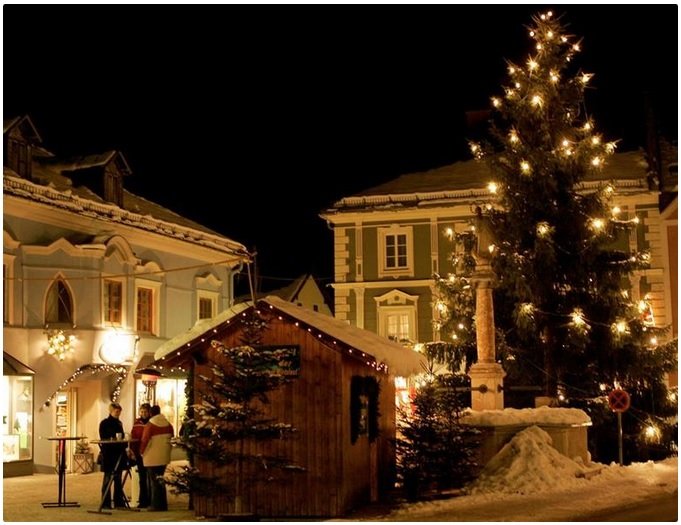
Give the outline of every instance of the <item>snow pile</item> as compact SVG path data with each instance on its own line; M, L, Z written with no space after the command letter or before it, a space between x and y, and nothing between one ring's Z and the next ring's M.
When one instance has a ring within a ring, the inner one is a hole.
M471 494L492 493L512 493L529 494L553 489L579 483L578 475L582 480L588 471L584 466L558 452L552 445L552 439L545 431L536 426L531 426L516 434L486 465L478 478L469 487Z
M551 425L555 424L568 425L591 425L591 418L582 410L574 408L557 408L542 406L544 407L519 409L507 408L503 410L468 411L461 419L462 423L471 425L484 426L527 425Z

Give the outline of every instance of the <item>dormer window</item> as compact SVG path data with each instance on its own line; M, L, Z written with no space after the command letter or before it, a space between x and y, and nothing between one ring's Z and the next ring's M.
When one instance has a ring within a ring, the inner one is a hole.
M120 172L116 169L115 165L108 164L104 172L104 199L109 202L113 203L120 207L123 207L123 191L122 176Z
M30 179L32 174L32 146L41 143L41 139L33 124L28 116L23 116L12 119L8 121L4 121L3 131L4 145L4 165L16 172L20 177Z
M9 138L8 141L7 164L9 168L13 170L20 176L24 178L30 178L31 174L30 151L30 145L21 139Z

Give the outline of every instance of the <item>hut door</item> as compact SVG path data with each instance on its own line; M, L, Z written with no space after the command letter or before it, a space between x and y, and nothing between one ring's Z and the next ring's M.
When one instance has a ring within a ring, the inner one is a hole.
M370 458L370 502L373 503L378 501L378 448L377 439L370 442L369 450Z

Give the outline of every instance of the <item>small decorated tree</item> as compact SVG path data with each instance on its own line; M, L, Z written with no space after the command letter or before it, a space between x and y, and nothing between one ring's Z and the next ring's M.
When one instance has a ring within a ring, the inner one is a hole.
M244 328L240 346L228 347L217 341L211 343L217 357L210 363L211 375L197 375L203 388L197 389L200 398L188 402L189 409L182 428L179 444L187 450L190 458L195 462L198 457L208 462L222 472L229 468L230 476L207 476L193 465L187 466L169 482L179 492L219 495L230 494L233 498L235 514L243 513L243 495L251 483L276 480L278 471L302 470L287 458L256 453L253 446L259 442L289 437L295 430L291 425L276 421L266 415L265 406L269 403L268 394L289 382L292 378L284 373L293 356L289 348L269 348L260 344L267 323L254 308L242 321Z

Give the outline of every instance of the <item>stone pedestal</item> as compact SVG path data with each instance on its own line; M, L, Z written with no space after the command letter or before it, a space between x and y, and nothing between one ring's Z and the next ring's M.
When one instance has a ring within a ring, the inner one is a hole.
M503 378L506 374L500 364L496 363L476 363L471 366L468 375L471 380L471 408L478 411L487 410L501 410L504 408L503 385Z

